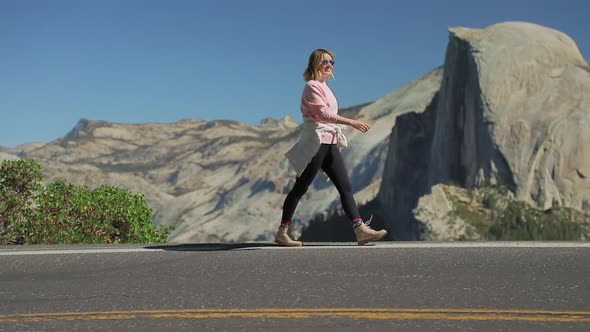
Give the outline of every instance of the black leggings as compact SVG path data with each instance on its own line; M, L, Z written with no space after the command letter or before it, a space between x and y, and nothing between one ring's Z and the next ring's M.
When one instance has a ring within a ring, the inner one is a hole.
M301 197L305 194L310 186L319 170L321 169L325 172L336 187L340 195L341 202L345 213L351 221L359 220L360 217L356 203L352 194L351 187L343 159L336 144L321 144L320 149L307 166L301 175L296 178L296 183L284 201L282 220L284 222L290 222Z

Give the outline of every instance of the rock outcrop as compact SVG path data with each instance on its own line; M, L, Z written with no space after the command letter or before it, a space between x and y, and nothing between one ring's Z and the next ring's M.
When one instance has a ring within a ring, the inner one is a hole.
M590 70L573 40L561 32L533 24L520 22L506 22L483 29L451 28L440 89L424 112L409 113L397 119L389 143L389 152L378 199L382 207L380 213L385 218L387 227L400 239L412 240L419 238L419 231L412 212L421 196L429 194L432 187L438 184L454 184L460 187L470 188L497 182L507 186L517 198L540 208L546 208L556 201L560 205L590 212L590 133L588 129L590 122Z
M451 195L449 191L457 191L461 192L460 188L443 185L435 185L431 190L430 194L423 196L419 199L417 207L413 211L414 217L421 222L424 228L421 233L421 239L430 241L475 240L481 240L483 237L478 232L476 228L463 218L457 216L455 212L459 204L451 199ZM472 203L468 197L455 193L454 197L460 197L463 204L467 206L466 211L472 211L477 210L477 207L472 206ZM484 218L480 215L477 215L477 219Z

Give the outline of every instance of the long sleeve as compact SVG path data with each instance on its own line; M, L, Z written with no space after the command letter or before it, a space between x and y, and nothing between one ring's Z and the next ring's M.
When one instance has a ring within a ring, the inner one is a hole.
M319 86L312 84L307 84L304 89L302 99L302 107L305 108L307 114L305 115L312 116L314 119L326 122L334 122L334 115L336 115L325 95L325 93Z
M304 116L310 118L318 124L335 124L335 117L338 112L338 102L332 91L324 81L324 83L312 80L307 82L307 83L303 90L301 101L301 110ZM338 138L334 133L328 132L323 132L321 135L321 143L328 144L334 144L338 142Z
M309 81L304 88L301 100L301 110L304 116L309 116L318 122L325 123L335 123L335 116L338 112L338 103L336 98L327 84L316 81Z

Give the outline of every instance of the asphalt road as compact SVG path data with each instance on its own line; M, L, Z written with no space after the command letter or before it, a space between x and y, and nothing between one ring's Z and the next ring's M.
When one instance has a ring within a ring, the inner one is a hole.
M392 243L381 242L373 246L315 244L300 248L279 248L263 243L231 245L216 244L149 246L106 246L0 247L0 331L203 331L207 330L242 331L349 331L370 329L376 331L590 331L590 243L516 243L458 244Z

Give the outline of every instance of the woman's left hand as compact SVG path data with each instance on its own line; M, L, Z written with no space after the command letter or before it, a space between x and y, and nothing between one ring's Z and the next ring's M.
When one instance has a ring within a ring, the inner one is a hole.
M362 121L357 120L353 120L352 124L350 125L354 128L364 133L368 131L370 128L369 124Z

